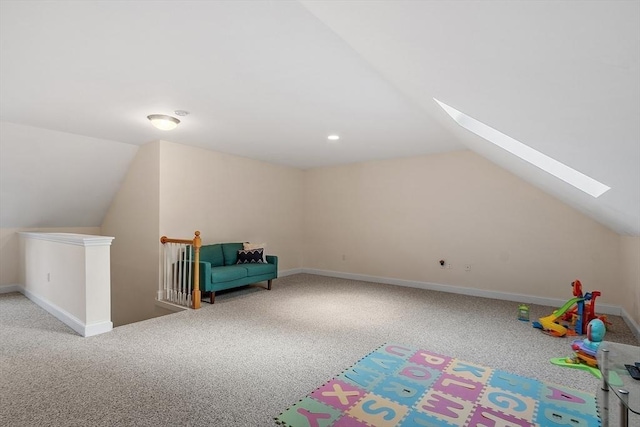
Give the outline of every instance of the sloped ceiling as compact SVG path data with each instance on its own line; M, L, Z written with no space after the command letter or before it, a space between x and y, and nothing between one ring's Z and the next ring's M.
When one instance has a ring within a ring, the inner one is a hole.
M0 125L0 228L84 227L96 227L101 225L104 217L138 148L134 145L3 122Z
M314 14L338 34L395 87L422 108L426 115L438 119L466 146L622 233L639 234L640 227L640 2L602 2L532 1L486 2L474 1L448 2L342 2L302 1ZM434 97L526 144L612 187L610 191L595 199L454 125L434 101Z
M161 139L302 168L415 155L470 148L621 233L640 235L640 2L540 1L485 2L481 1L242 1L12 2L0 2L0 117L1 121L120 143L139 145ZM434 97L613 188L596 200L461 129L433 102ZM145 117L153 113L170 114L179 109L190 111L176 130L166 134L151 127ZM0 208L14 210L20 207L20 199L9 205L3 197ZM332 132L342 136L338 143L328 143L325 137ZM18 179L2 175L1 189Z

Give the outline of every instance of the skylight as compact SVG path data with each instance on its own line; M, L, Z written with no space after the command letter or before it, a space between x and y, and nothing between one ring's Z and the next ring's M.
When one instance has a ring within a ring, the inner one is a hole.
M610 187L601 183L586 175L528 146L469 116L434 98L435 101L461 126L501 148L562 180L580 190L596 198L610 189Z

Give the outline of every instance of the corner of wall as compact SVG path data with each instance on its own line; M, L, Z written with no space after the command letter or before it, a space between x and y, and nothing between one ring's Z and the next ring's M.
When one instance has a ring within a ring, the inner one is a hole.
M112 319L116 326L155 317L155 299L159 278L159 199L160 165L160 141L154 141L143 146L138 150L122 184L110 206L101 227L102 233L115 237L111 248L112 307Z
M620 256L621 286L624 291L624 297L622 301L622 307L629 319L635 323L636 327L640 322L640 236L620 236Z

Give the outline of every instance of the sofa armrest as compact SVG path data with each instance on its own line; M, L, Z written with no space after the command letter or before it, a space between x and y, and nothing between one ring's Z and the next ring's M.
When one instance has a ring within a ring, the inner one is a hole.
M211 262L199 261L199 290L202 292L207 291L207 286L210 286L211 282Z
M266 259L267 263L272 264L274 264L276 267L276 273L277 275L278 267L278 257L274 255L266 255Z

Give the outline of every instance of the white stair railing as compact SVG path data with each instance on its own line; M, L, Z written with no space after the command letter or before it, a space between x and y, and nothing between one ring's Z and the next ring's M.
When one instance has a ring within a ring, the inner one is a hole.
M182 239L174 239L162 236L160 240L163 246L162 253L162 271L157 296L158 300L196 309L200 307L199 270L199 255L201 244L200 232L196 230L194 240Z

